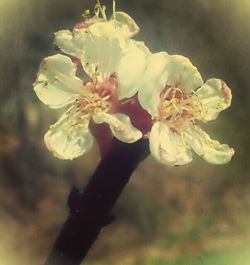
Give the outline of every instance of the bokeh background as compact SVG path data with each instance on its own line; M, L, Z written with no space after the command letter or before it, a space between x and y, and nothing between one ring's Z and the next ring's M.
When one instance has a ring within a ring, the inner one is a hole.
M105 228L90 252L85 264L92 265L199 265L250 265L250 216L249 145L250 141L249 110L250 95L249 91L250 75L250 0L135 0L117 0L117 9L129 13L137 22L142 30L136 39L145 41L152 52L164 50L171 54L181 54L190 58L194 65L198 67L205 80L212 77L218 77L224 79L232 90L233 102L229 109L221 113L218 119L204 126L212 137L235 148L236 154L229 164L221 166L209 165L197 156L190 165L175 168L167 167L159 164L150 157L143 161L132 177L113 211L118 219L109 227ZM100 159L96 145L89 154L72 161L62 161L55 158L47 151L43 141L43 136L49 125L56 120L60 112L49 109L40 102L35 95L32 88L41 58L57 53L53 45L53 33L61 29L71 29L75 22L81 21L82 10L94 7L96 1L84 0L21 0L0 0L0 166L0 265L19 265L42 264L67 214L66 200L72 185L83 188ZM110 13L112 1L103 1Z

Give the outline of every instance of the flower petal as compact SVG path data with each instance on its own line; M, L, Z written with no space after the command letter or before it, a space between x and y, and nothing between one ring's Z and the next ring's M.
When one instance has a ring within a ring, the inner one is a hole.
M45 104L53 108L59 108L73 102L81 92L82 88L82 81L76 77L76 66L72 63L71 59L65 56L57 54L58 55L51 56L44 59L41 63L36 82L33 84L35 92L40 100Z
M83 48L86 36L86 29L74 29L73 32L72 32L68 30L61 30L55 33L55 38L54 43L65 53L71 55L75 57L80 58L83 51Z
M44 137L45 143L47 147L57 158L64 159L73 159L78 157L84 154L89 151L93 143L93 138L89 131L88 126L89 119L85 119L82 123L77 125L73 125L73 121L68 113L65 113L55 124L51 126L51 127Z
M90 26L86 35L84 46L83 48L84 50L81 56L82 65L86 73L91 76L94 76L98 79L102 80L110 77L116 70L122 56L122 49L125 44L125 40L120 36L114 26L112 22L102 22L100 23L96 23Z
M142 77L146 67L146 59L150 52L143 42L138 42L131 39L130 44L121 60L117 70L118 84L118 99L129 98L135 95L139 88Z
M119 12L115 12L115 19L114 16L112 18L116 20L114 21L117 21L118 26L120 26L122 33L124 36L131 37L135 36L139 31L140 30L138 26L134 20L127 14L124 12L123 12L117 11Z
M146 68L139 88L138 95L139 100L142 107L150 113L155 118L158 114L158 106L160 102L160 95L162 91L165 87L167 78L167 71L166 67L168 54L163 52L152 54L147 57Z
M203 131L200 127L196 126L193 126L188 129L184 134L184 138L188 145L200 156L204 158L207 162L215 164L224 164L230 161L232 156L234 155L234 150L227 145L223 144L221 144L217 141L216 140L212 140L207 133Z
M113 114L112 115L107 113L102 112L94 115L93 118L94 121L99 124L104 122L110 125L110 128L114 136L118 139L123 142L131 143L135 142L141 138L142 137L142 133L132 125L130 119L127 115L119 113Z
M189 94L190 93L195 90L203 84L203 81L201 76L196 67L191 63L189 59L183 56L179 55L169 55L168 58L166 68L168 72L168 77L166 86L167 85L176 86L184 92Z
M119 35L121 35L119 29L117 29L117 24L112 20L105 20L101 22L94 23L88 27L88 31L94 36L105 36L108 38L116 37Z
M231 105L231 101L232 97L230 88L223 81L219 79L213 79L208 80L200 89L199 89L195 92L195 96L197 96L198 101L202 106L201 117L206 121L208 121L216 119L219 113L223 110L227 108Z
M189 163L192 159L192 154L180 135L170 130L166 124L162 122L156 122L153 126L150 133L149 142L150 146L150 150L152 154L159 162L172 166L179 165L183 165Z

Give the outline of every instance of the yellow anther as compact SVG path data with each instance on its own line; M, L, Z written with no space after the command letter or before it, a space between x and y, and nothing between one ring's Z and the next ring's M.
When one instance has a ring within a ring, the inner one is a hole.
M90 14L90 10L88 8L86 11L85 9L82 15L84 18L89 18Z
M64 123L63 125L64 129L69 130L67 129L71 129L71 125L68 123Z
M176 103L180 102L180 100L176 98L172 98L171 101L172 103Z
M202 106L199 101L192 97L192 95L185 94L179 89L175 87L167 89L165 93L161 96L162 101L161 106L159 110L159 119L165 121L170 128L175 131L181 131L188 127L192 123L201 117L201 113L203 110Z
M166 106L163 108L163 112L168 113L172 110L171 109L170 106Z
M95 114L101 112L103 110L99 107L95 107L93 111Z
M79 129L84 127L83 123L78 123L80 124L76 124L75 127L75 128L79 128Z

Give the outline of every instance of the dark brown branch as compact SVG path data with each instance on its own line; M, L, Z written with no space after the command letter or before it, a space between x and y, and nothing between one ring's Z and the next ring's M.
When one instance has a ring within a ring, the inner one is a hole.
M68 203L70 210L70 214L57 238L54 246L45 264L46 265L79 265L82 261L91 246L98 236L102 228L112 222L113 218L110 212L133 172L141 161L146 158L149 153L148 142L147 140L142 139L132 144L126 144L114 139L111 150L99 164L95 172L88 183L82 194L73 188L68 199Z

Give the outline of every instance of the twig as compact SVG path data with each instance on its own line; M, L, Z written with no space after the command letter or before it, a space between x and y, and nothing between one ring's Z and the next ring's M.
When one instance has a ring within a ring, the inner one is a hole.
M131 175L141 161L146 158L149 153L148 142L147 140L142 139L132 144L123 143L114 139L112 145L110 152L101 161L82 194L74 187L69 195L68 204L70 210L70 214L57 238L53 248L45 264L46 265L79 265L82 261L93 243L97 238L102 228L112 222L114 218L110 212L128 181Z

